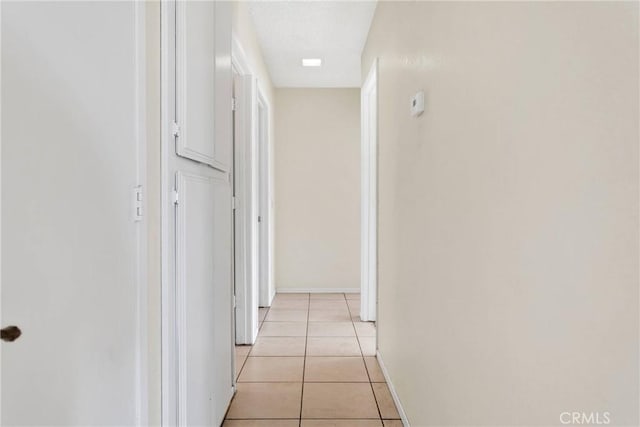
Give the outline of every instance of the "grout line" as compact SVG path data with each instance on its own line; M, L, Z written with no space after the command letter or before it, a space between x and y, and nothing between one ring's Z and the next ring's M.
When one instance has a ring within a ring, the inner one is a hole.
M304 397L305 372L306 368L307 350L308 339L309 325L310 307L310 303L311 299L309 293L307 301L307 318L306 325L305 344L303 364L302 378L301 393L300 414L299 421L299 427L302 427L303 399Z
M360 342L360 338L355 327L355 323L353 319L353 315L351 312L351 307L348 306L352 323L360 349L362 357L362 362L364 363L365 367L369 380L369 384L374 398L380 419L381 423L384 424L380 408L377 397L374 390L373 383L371 380L371 376L368 369L365 358L364 353L362 350L362 346ZM345 297L346 300L346 294ZM377 330L376 333L377 335Z

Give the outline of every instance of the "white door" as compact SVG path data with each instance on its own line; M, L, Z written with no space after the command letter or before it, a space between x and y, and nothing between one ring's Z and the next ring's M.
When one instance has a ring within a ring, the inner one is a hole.
M129 2L1 2L2 205L2 326L18 325L23 335L13 343L2 342L1 425L144 425L141 359L147 349L141 345L145 320L141 313L145 290L138 276L138 246L144 221L134 221L133 191L144 174L138 168L143 138L139 133L144 130L140 79L144 55L142 5Z
M164 365L163 370L163 424L168 425L220 425L233 393L232 268L232 209L231 154L232 140L230 51L231 47L230 6L228 2L206 2L189 1L163 3L163 69L167 77L164 104L165 116L165 189L164 214L165 222L164 261L166 265L163 300Z

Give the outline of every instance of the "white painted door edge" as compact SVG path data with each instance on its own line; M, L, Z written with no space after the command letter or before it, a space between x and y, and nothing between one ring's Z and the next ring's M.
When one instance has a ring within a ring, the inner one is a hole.
M257 223L255 216L254 190L253 157L256 135L255 129L256 111L255 105L256 89L255 78L251 75L241 75L235 80L237 104L235 113L234 160L234 182L236 205L234 213L236 219L235 224L235 276L236 316L236 344L254 344L258 331L258 294L256 269L257 251L255 247Z
M377 302L377 152L377 88L378 61L376 57L361 90L361 309L360 316L363 321L377 321Z
M404 427L410 427L409 421L405 411L401 403L398 395L384 363L381 355L379 351L376 351L376 357L392 397L402 421Z

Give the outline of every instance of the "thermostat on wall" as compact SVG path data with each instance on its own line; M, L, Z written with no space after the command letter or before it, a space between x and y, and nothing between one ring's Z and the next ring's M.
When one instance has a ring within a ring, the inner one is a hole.
M411 99L411 106L410 111L412 116L418 116L424 112L424 91L418 91Z

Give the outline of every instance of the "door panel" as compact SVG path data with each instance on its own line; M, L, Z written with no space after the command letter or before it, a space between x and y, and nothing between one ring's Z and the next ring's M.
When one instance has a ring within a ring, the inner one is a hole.
M178 191L181 197L176 209L176 315L177 319L178 357L180 361L179 386L179 395L185 406L179 414L180 424L185 425L213 425L214 369L212 366L214 350L214 314L213 305L215 300L214 289L214 264L211 256L214 252L214 185L212 176L189 173L178 173L176 179Z
M212 220L214 237L213 246L213 266L214 300L210 309L214 312L213 336L215 341L213 371L214 379L214 425L221 425L233 392L231 385L234 379L232 366L234 362L233 333L232 318L233 314L231 301L233 297L232 290L232 225L231 186L228 173L222 177L218 177L213 180L214 203Z
M137 118L141 117L136 107L136 35L138 7L132 2L2 2L2 326L18 325L24 334L14 343L2 343L2 425L137 425L137 401L138 303L137 246L142 223L132 221L131 191L137 184Z
M232 227L231 187L227 175L202 167L191 172L178 172L176 176L176 186L179 196L176 211L176 332L178 343L178 394L179 398L178 419L181 425L219 425L222 421L232 394L232 325L231 249Z
M218 67L221 44L218 39L226 37L219 32L220 20L219 14L225 16L224 11L219 12L224 6L212 1L181 1L176 4L176 76L177 88L176 111L177 123L180 128L176 146L176 151L179 156L206 164L224 171L230 171L230 150L226 144L216 138L217 117L215 113L216 103L211 101L216 99L218 89L225 91L225 86L220 86L219 81L226 78L225 70ZM226 93L220 93L221 97L225 97Z

